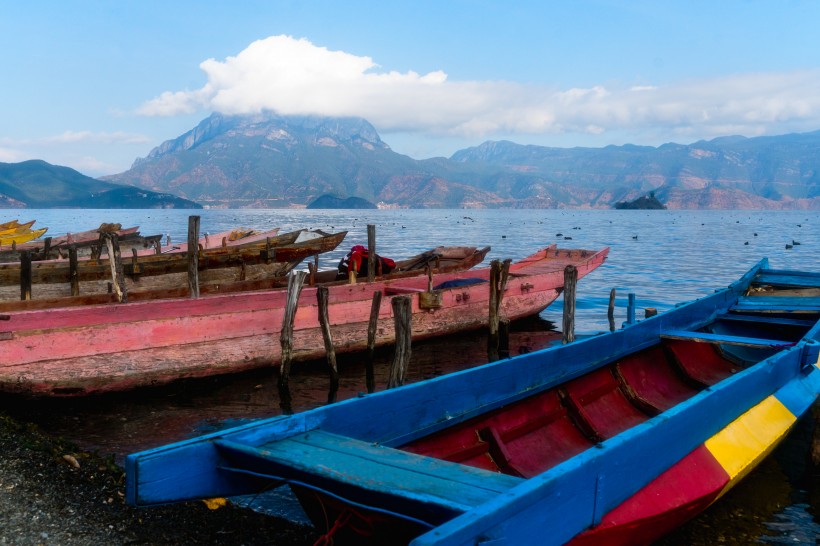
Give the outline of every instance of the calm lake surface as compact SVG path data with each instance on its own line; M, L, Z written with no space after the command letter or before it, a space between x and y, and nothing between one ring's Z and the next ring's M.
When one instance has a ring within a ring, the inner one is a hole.
M91 229L104 222L122 223L123 228L139 224L142 235L168 234L173 241L186 241L189 214L199 215L201 232L215 233L242 226L263 230L280 227L282 232L303 228L350 232L342 246L320 258L320 268L333 268L353 244L367 244L367 224L376 225L378 254L400 259L438 245L492 246L488 259L520 259L555 241L561 248L611 249L607 263L578 283L575 332L589 335L608 330L607 309L611 288L617 290L616 325L625 322L627 294L635 293L640 319L644 308L653 307L661 312L726 286L765 256L773 268L820 270L820 215L815 211L606 211L552 210L286 210L3 210L0 221L37 219L36 227L48 227L50 236ZM185 382L165 388L87 400L31 403L19 400L3 401L3 407L79 444L121 460L127 453L235 424L239 420L280 414L275 372L259 371L232 377ZM664 540L663 544L815 543L820 535L817 469L807 464L806 451L814 422L808 421L776 453L738 487L694 521ZM414 363L407 379L413 382L481 363L485 340L480 332L414 345ZM290 378L295 411L326 403L327 378L322 363L295 364ZM518 326L510 347L541 348L554 339L549 322L561 325L562 303L560 298L537 319ZM340 358L341 384L338 399L344 399L364 390L364 366L354 357ZM377 369L379 390L385 386L389 351Z

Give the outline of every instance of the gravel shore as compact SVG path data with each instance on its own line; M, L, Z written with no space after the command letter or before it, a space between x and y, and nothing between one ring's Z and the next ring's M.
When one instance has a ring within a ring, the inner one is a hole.
M313 529L230 505L211 511L201 501L154 508L135 508L124 504L124 471L110 460L81 451L67 442L46 436L33 425L21 423L0 412L0 545L41 545L200 544L239 545L272 544L297 546L312 544L318 537Z

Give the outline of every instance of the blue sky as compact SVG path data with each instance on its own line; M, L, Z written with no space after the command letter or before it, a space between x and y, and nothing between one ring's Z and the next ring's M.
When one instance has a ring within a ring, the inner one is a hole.
M417 158L451 155L454 151L492 139L561 147L688 142L735 134L754 136L820 130L820 2L739 0L635 1L596 0L550 1L416 0L412 1L146 0L86 1L0 0L0 163L42 159L96 176L121 172L160 143L183 134L212 112L243 113L273 110L283 114L353 115L367 118L395 151Z

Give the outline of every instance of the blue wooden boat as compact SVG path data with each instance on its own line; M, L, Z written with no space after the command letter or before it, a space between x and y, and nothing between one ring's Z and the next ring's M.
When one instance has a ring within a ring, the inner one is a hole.
M609 334L289 416L266 419L127 457L127 502L141 506L260 492L288 484L320 531L332 536L335 543L488 544L641 544L653 541L706 508L742 478L771 451L820 395L820 273L772 270L765 259L726 289Z

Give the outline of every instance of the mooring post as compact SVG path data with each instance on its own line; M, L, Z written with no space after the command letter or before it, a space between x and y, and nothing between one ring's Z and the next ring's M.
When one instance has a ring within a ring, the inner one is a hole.
M44 239L43 254L43 260L49 260L48 256L50 252L51 249L52 237L47 237Z
M372 224L368 224L367 227L368 251L368 267L367 282L371 283L375 280L377 259L376 252L376 226Z
M189 293L191 298L196 298L200 297L198 267L199 269L199 248L198 244L200 221L200 216L196 215L189 216L188 231L188 244L187 248L188 266L188 283Z
M308 262L307 265L309 274L308 277L308 285L312 287L313 286L315 285L315 281L316 269L312 262Z
M80 292L79 287L78 260L77 246L73 244L68 247L69 265L69 276L71 288L71 296L78 296Z
M366 369L366 382L367 392L371 393L375 392L375 375L374 371L375 359L375 346L378 323L379 313L383 294L381 290L378 290L373 293L372 299L371 310L368 325L367 354Z
M647 307L649 308L645 308L645 318L650 318L656 316L658 313L657 308L651 307Z
M563 296L564 300L563 317L563 344L572 343L575 339L574 325L575 323L576 293L576 288L578 276L578 272L576 267L572 265L567 265L564 270L564 287Z
M408 363L411 357L412 323L412 296L397 296L392 299L392 307L394 315L395 333L395 350L394 357L391 367L387 387L389 389L404 385Z
M127 291L118 240L118 235L114 232L103 232L101 236L106 246L108 253L108 257L112 278L112 288L119 303L127 303Z
M629 293L628 296L627 315L627 319L626 324L634 324L636 321L636 297L634 293Z
M318 314L326 352L330 376L330 386L328 394L328 403L332 403L336 401L339 384L339 378L335 353L328 315L328 304L329 292L327 286L320 286L317 291Z
M32 300L32 262L31 251L27 250L23 250L20 253L21 268L20 266L20 277L21 299L23 301Z
M488 338L488 360L492 362L499 359L499 352L500 340L499 336L500 310L504 292L509 272L510 260L506 259L503 263L498 260L492 260L490 268L490 284L488 327L489 331Z
M280 375L279 380L280 392L283 386L287 387L288 382L292 356L292 348L293 326L299 298L304 282L306 274L304 271L294 271L289 275L288 282L286 306L280 334L281 354Z
M615 332L615 324L614 313L616 298L616 289L612 287L610 294L607 315L609 324L610 332Z
M507 317L503 317L499 319L499 341L498 354L499 358L509 358L510 354L509 345L510 321Z

